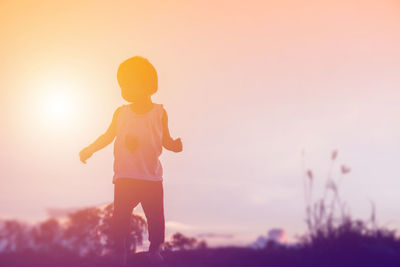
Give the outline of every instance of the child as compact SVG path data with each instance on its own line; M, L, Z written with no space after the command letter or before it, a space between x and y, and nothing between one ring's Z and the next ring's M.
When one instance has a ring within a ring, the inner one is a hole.
M114 201L113 224L117 251L121 254L123 263L126 264L127 256L126 241L132 211L140 202L147 218L150 245L149 250L151 258L161 260L160 247L164 240L165 223L164 221L162 176L163 172L159 157L162 151L162 147L173 152L182 152L182 143L180 139L172 139L169 132L167 114L163 106L152 102L151 97L158 89L158 80L156 70L148 60L138 56L125 60L119 67L117 77L122 97L131 104L121 106L115 110L111 124L105 133L94 142L79 153L80 159L83 163L95 152L110 144L115 138L114 149L114 174L113 178L114 190Z

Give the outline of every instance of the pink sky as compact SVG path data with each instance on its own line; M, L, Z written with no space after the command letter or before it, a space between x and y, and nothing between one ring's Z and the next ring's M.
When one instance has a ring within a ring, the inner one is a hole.
M399 209L395 204L400 201L400 186L398 162L400 145L399 109L400 97L400 5L398 1L306 1L297 1L215 1L209 3L194 1L1 1L0 31L2 38L0 46L0 103L1 141L0 216L35 219L44 217L46 208L91 206L112 201L112 145L97 153L84 165L79 162L78 152L106 129L116 108L123 103L116 80L116 69L123 60L134 55L146 56L157 68L159 76L159 91L152 100L164 104L169 115L171 133L182 138L185 152L176 154L165 151L162 156L165 184L166 219L205 232L233 233L250 236L262 234L271 228L285 228L291 237L304 231L304 204L302 187L301 150L306 150L306 164L316 172L316 181L320 186L328 170L330 151L339 149L339 162L351 166L352 170L343 183L342 194L349 204L355 217L368 218L370 210L369 200L375 201L379 223L400 229ZM49 95L59 90L68 95L70 112L67 117L46 118Z

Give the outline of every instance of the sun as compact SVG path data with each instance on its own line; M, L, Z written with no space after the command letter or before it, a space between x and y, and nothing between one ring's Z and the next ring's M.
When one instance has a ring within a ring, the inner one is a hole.
M42 122L48 127L55 128L63 128L70 127L72 122L76 119L76 96L74 96L74 89L72 85L67 83L57 82L59 83L52 83L47 85L42 92L39 103Z
M56 91L49 95L49 96L46 102L46 110L48 117L49 118L55 121L59 120L60 122L64 122L70 119L73 112L73 102L71 98L67 93L60 91Z
M57 128L64 128L69 126L73 120L75 115L74 103L74 99L68 91L62 90L55 90L49 93L46 97L43 108L43 116L45 120L44 122L50 127Z

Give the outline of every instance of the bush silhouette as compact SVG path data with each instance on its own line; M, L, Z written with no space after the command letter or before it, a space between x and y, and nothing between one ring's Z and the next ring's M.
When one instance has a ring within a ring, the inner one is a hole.
M165 249L170 250L180 250L201 249L205 249L207 246L206 242L202 240L202 241L197 240L196 238L184 236L184 235L178 232L172 236L171 241L167 242L163 245Z

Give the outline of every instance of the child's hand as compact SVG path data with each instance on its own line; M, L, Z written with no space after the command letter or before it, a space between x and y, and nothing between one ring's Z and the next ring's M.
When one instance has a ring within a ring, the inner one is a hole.
M170 147L171 149L170 150L174 152L180 152L184 149L183 148L182 142L180 138L178 138L174 140L171 143L171 147Z
M90 147L87 147L82 150L81 150L79 154L81 162L84 162L82 163L86 164L86 160L91 157L93 153L89 148Z
M125 139L125 144L127 148L128 148L131 153L134 153L136 150L138 146L138 138L136 137L137 136L127 135Z

